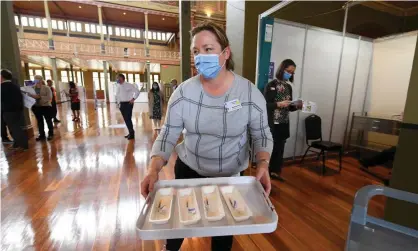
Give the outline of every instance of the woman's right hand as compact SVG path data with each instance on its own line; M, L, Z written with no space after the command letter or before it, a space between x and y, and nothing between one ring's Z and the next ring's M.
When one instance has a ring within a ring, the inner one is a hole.
M150 169L150 172L149 172L141 183L141 193L144 198L147 198L148 194L152 192L154 189L154 185L158 180L158 173L156 170Z
M277 107L282 108L288 107L292 102L288 100L284 100L286 101L277 102Z

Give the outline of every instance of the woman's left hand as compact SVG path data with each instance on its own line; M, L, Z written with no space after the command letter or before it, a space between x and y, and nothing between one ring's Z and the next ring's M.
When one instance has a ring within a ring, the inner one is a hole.
M261 163L257 166L256 174L256 178L263 186L268 197L269 193L270 195L271 189L271 183L268 166Z

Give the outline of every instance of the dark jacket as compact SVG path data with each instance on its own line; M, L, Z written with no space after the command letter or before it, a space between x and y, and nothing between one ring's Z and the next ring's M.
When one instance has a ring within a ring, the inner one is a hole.
M13 83L10 81L5 81L0 85L1 87L1 110L4 112L11 112L22 111L24 107L22 94L20 88L17 84Z
M279 102L280 101L276 101L277 90L276 86L278 85L277 80L272 80L272 81L268 83L265 87L264 92L264 96L266 100L267 108L268 122L272 133L280 135L280 139L284 140L288 138L290 134L289 125L288 123L284 123L275 125L274 122L274 110L277 109L277 102ZM290 84L286 87L290 88L290 99L293 100L292 92L292 88ZM295 106L291 105L289 107L289 111L295 111L297 110Z

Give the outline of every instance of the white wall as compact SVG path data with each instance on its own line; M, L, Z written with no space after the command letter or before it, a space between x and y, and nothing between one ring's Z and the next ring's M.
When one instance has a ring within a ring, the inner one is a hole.
M346 37L342 60L334 119L332 124L332 113L336 91L342 41L342 37L340 33L309 28L306 34L305 27L281 22L276 20L274 24L271 56L270 61L275 63L275 72L282 60L289 58L293 59L297 66L293 90L293 97L316 102L318 110L316 114L322 118L322 134L323 140L328 140L332 125L332 134L331 141L343 143L348 114L354 112L361 112L363 105L369 72L372 50L372 42L361 40L357 38ZM301 156L306 148L304 119L311 114L294 112L290 116L290 136L286 144L284 157ZM352 101L350 107L350 96L352 87L353 91ZM303 52L306 38L305 53ZM359 57L356 62L358 52Z
M370 86L369 86L366 110L371 114L379 116L389 116L403 112L406 100L407 91L409 86L413 60L417 38L417 32L412 32L388 39L378 39L374 41L373 60L373 67Z
M239 0L228 0L226 10L226 32L230 43L234 61L235 65L235 70L234 70L237 74L242 75L243 59L244 30L245 16L245 1Z

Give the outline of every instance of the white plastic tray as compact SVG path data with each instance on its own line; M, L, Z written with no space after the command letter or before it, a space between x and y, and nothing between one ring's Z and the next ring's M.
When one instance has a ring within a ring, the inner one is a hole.
M154 191L160 188L169 187L176 189L190 187L194 187L199 209L203 211L203 203L202 199L201 186L214 185L220 186L233 185L238 190L252 212L252 216L247 220L239 222L234 220L229 210L225 210L227 206L223 199L222 203L225 213L225 217L218 221L209 221L204 217L198 222L192 225L184 225L180 223L178 203L174 203L172 209L173 210L171 219L165 224L153 224L149 222L150 209L154 199L155 191L148 196L137 221L137 230L139 237L143 240L153 240L194 237L213 236L238 235L245 234L270 233L276 230L278 222L278 216L268 197L264 193L262 185L253 177L246 176L244 177L214 178L160 181L155 184Z

